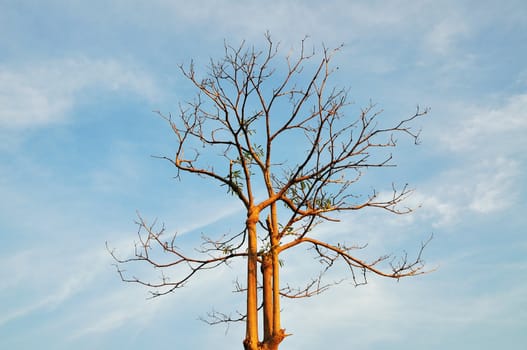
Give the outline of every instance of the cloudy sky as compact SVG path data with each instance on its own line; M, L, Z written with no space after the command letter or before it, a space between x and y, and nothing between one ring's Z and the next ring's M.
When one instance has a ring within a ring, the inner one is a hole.
M224 40L261 45L267 29L287 54L307 34L315 47L345 45L334 61L339 67L336 83L349 87L356 109L372 100L382 107L387 118L411 115L417 104L433 108L429 117L420 121L422 145L414 147L404 144L396 154L397 169L371 175L382 188L395 180L409 182L416 191L409 204L420 206L411 216L395 217L373 210L341 216L342 223L320 226L319 236L370 245L360 253L365 260L386 253L416 252L421 241L435 235L424 256L432 274L396 282L370 276L368 285L357 287L345 282L317 298L283 303L283 325L292 336L283 341L284 349L356 348L365 349L521 349L527 342L527 242L526 233L527 106L527 5L523 0L475 1L212 1L153 0L149 1L60 1L0 0L0 349L139 349L171 346L180 349L240 349L244 333L242 325L210 327L197 319L212 310L230 312L243 305L243 296L231 293L236 276L243 278L243 264L197 276L184 290L150 301L146 289L120 281L105 246L106 241L124 255L131 252L136 232L136 210L149 220L164 222L169 230L181 233L182 245L196 245L201 232L212 234L238 229L244 214L222 188L188 176L179 182L171 165L150 156L174 154L174 140L167 125L151 111L177 112L178 103L192 97L193 89L178 71L178 65L195 59L200 70L210 57L221 57ZM284 278L296 282L315 266L309 254L299 250L285 261ZM334 273L345 277L345 268Z

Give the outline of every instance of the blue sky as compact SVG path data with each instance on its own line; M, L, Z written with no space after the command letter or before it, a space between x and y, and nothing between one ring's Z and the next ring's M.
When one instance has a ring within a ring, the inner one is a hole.
M396 156L398 169L369 174L381 190L393 180L409 182L416 191L409 204L422 205L412 216L395 217L373 210L341 216L342 223L320 226L319 236L369 244L360 256L373 259L379 254L414 250L433 232L434 238L424 255L429 266L439 269L430 275L393 282L371 276L369 285L356 287L346 282L316 298L283 303L283 326L294 335L283 342L284 349L354 348L383 349L520 349L527 343L527 260L525 171L527 167L527 6L524 1L266 1L98 1L0 1L0 349L139 349L171 346L181 349L241 349L242 325L209 327L197 319L213 309L229 312L243 306L243 296L230 293L237 275L243 278L243 264L197 277L189 286L163 298L147 300L147 289L120 282L105 247L105 240L125 255L134 243L136 209L147 219L165 222L168 230L180 232L183 246L193 247L201 234L237 229L244 219L238 205L216 185L186 176L181 182L174 180L174 168L150 155L171 155L175 146L168 126L150 111L177 112L177 103L191 97L193 91L176 67L194 58L198 65L222 54L223 40L261 44L267 29L286 51L308 34L313 44L346 45L334 61L340 67L336 83L349 86L356 109L372 100L384 108L386 118L410 115L417 104L433 108L430 117L420 121L422 144L416 148L403 144ZM300 250L286 257L283 280L300 282L314 266L309 254ZM344 269L333 272L340 277Z

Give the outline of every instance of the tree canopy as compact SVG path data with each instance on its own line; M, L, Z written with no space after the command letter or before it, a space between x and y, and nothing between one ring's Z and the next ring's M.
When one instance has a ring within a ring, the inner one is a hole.
M286 335L280 321L280 297L296 298L313 296L327 289L332 284L323 282L324 274L340 260L347 266L352 280L355 284L365 283L367 273L396 279L425 273L422 252L427 242L423 243L414 258L384 255L365 262L354 254L360 247L339 242L330 242L314 235L317 226L327 221L338 222L340 213L368 208L377 208L396 214L409 214L413 209L400 205L413 192L409 186L392 184L389 192L374 190L366 194L359 185L369 169L395 166L390 149L396 148L398 137L407 137L418 144L419 130L414 129L415 120L426 115L429 110L417 107L413 113L396 121L382 118L382 111L372 103L361 109L358 115L349 115L349 89L333 86L331 79L339 68L331 65L332 58L340 49L323 48L320 54L308 48L306 40L302 40L298 54L281 55L278 45L267 34L265 48L260 50L243 43L238 46L225 45L223 58L211 61L204 75L198 74L194 63L180 67L182 73L195 88L197 93L193 99L181 104L176 116L158 112L169 124L175 137L175 156L162 157L175 167L177 174L189 173L215 182L240 201L246 213L243 231L225 236L205 236L199 251L183 252L176 245L177 235L169 236L163 227L148 224L139 216L139 241L131 258L120 258L111 251L118 264L145 263L162 270L176 268L180 276L176 279L161 278L153 282L131 277L118 267L119 274L124 281L138 283L149 287L154 297L170 293L185 285L197 272L212 269L239 257L247 261L246 282L236 287L246 293L247 309L235 318L219 313L213 313L211 323L243 320L246 324L245 349L277 349ZM295 288L280 283L281 253L298 246L310 247L322 264L321 272L303 287ZM158 250L170 255L170 259L158 259ZM258 311L263 313L261 331L258 319Z

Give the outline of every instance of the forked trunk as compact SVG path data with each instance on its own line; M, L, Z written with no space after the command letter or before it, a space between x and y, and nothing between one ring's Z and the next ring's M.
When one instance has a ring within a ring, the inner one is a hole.
M257 249L257 241L256 224L258 220L258 216L254 213L247 218L248 241L249 245L247 274L247 310L246 337L243 343L245 350L278 350L279 345L285 337L285 331L280 328L280 320L279 270L279 266L278 257L274 248L276 243L272 240L273 246L269 252L261 257L261 266L263 294L263 339L260 343L258 333L258 319L257 310L258 306L257 293L257 266L258 262Z

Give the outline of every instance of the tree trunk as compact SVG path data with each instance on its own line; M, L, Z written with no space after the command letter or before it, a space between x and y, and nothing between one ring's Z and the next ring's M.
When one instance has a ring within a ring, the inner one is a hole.
M280 282L279 278L280 272L280 264L277 249L280 243L278 222L276 206L276 202L271 205L271 231L270 238L271 248L272 280L273 288L272 292L273 312L273 334L277 335L278 333L283 334L284 332L281 328L280 292Z
M273 288L273 268L272 259L269 254L265 254L262 258L262 262L261 269L263 281L263 313L264 343L270 339L271 339L273 333L274 319L274 311Z
M271 204L271 213L267 223L270 230L270 240L271 246L270 251L263 256L262 261L263 289L264 307L263 305L264 318L264 338L259 347L260 350L278 350L279 345L285 337L285 330L281 329L280 320L280 287L279 278L280 266L276 249L279 244L278 233L279 235L276 212L276 203Z
M247 306L246 337L243 343L245 350L278 350L279 345L285 337L285 330L280 328L279 268L278 254L276 253L278 226L276 222L276 215L274 210L272 210L271 227L271 250L262 256L262 264L261 268L263 284L263 326L264 336L262 342L259 341L258 330L257 269L258 262L257 247L257 232L256 228L259 218L259 212L256 210L250 210L246 224L248 235L248 254L247 277Z
M274 332L270 339L265 340L261 343L259 344L258 349L259 350L278 350L280 342L281 343L282 342L286 335L285 334L285 330L281 329L277 331L279 332Z
M258 211L253 210L249 212L246 224L248 235L248 250L247 273L247 310L246 333L246 337L243 343L245 350L259 350L258 337L258 318L257 277L257 236L256 225L258 221L259 215Z
M263 256L262 263L263 287L263 309L264 331L264 336L263 340L259 345L258 349L263 350L277 350L279 345L284 338L284 330L279 328L280 322L280 316L279 303L277 307L275 292L280 289L275 288L275 277L278 273L275 267L278 263L275 266L274 252L272 251Z

